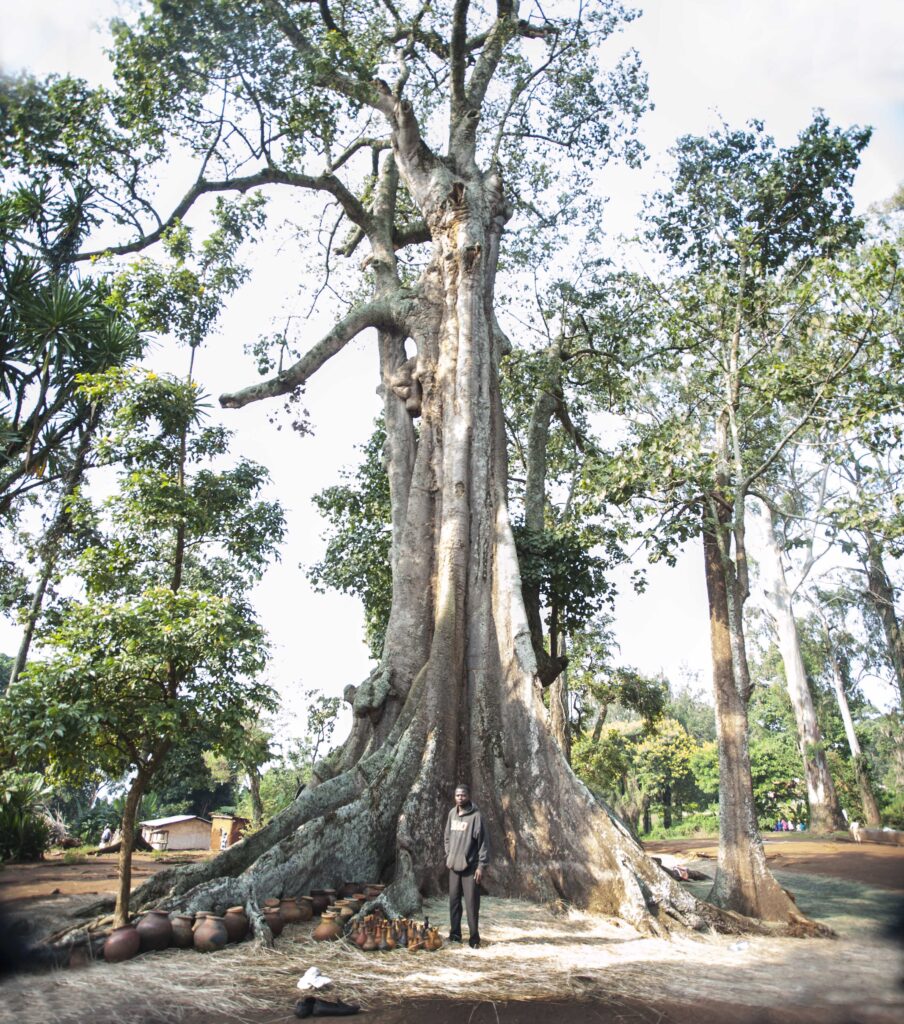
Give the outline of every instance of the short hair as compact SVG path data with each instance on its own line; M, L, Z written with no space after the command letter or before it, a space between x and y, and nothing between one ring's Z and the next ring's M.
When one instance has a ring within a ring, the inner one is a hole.
M470 796L471 792L470 787L467 783L460 782L455 786L456 791L459 790L463 790Z

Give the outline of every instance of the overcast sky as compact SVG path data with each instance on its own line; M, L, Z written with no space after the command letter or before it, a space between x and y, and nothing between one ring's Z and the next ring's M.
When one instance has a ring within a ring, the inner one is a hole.
M904 66L900 45L904 32L904 3L891 0L649 0L643 16L623 33L624 45L638 48L648 73L654 110L644 119L641 133L651 158L642 172L608 168L603 182L610 196L607 225L612 232L630 231L641 194L650 188L672 142L680 135L705 133L723 118L733 126L760 117L781 145L789 145L819 106L839 125L870 124L876 129L854 190L860 209L889 196L904 177ZM354 599L312 593L297 565L319 558L322 523L310 507L310 495L336 481L338 469L357 460L352 446L365 440L381 407L375 392L377 358L372 338L361 337L316 374L304 399L317 433L301 438L272 426L262 403L237 412L214 411L212 416L239 431L237 450L267 465L274 479L273 491L288 509L290 534L281 563L272 569L259 589L256 602L274 644L272 675L290 706L298 689L316 687L338 695L348 682L361 682L368 670L359 604ZM684 672L697 673L702 686L710 681L708 620L700 552L692 546L675 569L653 567L648 591L640 597L627 592L618 601L616 629L624 661L652 674L661 670L674 679ZM97 81L108 79L103 52L103 23L118 8L114 0L0 0L0 64L6 72L27 68L37 74L66 71ZM253 381L256 373L241 347L307 304L306 291L292 286L291 254L271 244L256 255L253 280L230 305L217 335L199 356L198 377L212 396ZM156 367L184 372L185 354L161 344L154 357ZM17 643L16 630L0 623L0 649L12 653ZM892 693L875 688L873 698L884 703ZM176 193L184 191L183 182L172 182Z

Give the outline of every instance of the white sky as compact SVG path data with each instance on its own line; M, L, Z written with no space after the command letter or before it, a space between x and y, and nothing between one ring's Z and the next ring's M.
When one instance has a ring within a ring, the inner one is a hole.
M678 135L706 133L721 117L734 126L759 117L782 146L790 144L818 106L838 125L870 124L876 129L854 189L860 209L889 196L904 177L904 67L900 46L904 33L904 3L890 0L648 0L644 16L622 33L623 44L638 47L649 75L654 110L644 120L641 133L651 158L643 172L608 167L603 180L610 197L607 219L610 232L630 232L640 195L649 189L669 147ZM274 492L287 508L290 534L281 559L259 588L256 603L275 648L271 676L282 692L291 716L294 695L313 686L338 695L348 682L361 682L368 670L359 603L355 599L313 594L298 566L320 558L322 523L310 505L310 495L337 481L337 470L358 460L352 446L365 440L381 405L375 393L377 359L372 339L364 336L323 367L309 385L306 404L316 436L300 438L267 423L269 410L261 403L237 412L213 411L212 416L240 432L234 449L269 466ZM692 545L676 567L651 566L647 593L638 597L626 589L618 601L616 627L622 660L652 674L662 670L672 679L691 671L707 686L710 678L708 617L700 551ZM6 72L27 68L35 73L70 72L96 81L107 77L99 27L117 8L115 0L0 0L0 66ZM280 322L287 309L305 309L304 281L299 292L288 253L270 247L253 256L256 269L250 284L231 302L218 334L200 354L196 371L206 391L215 396L258 379L241 346ZM185 355L163 346L155 358L156 367L184 371ZM14 651L17 630L0 621L0 650ZM891 702L891 690L876 686L870 695L881 704ZM173 181L174 193L181 194L184 183Z

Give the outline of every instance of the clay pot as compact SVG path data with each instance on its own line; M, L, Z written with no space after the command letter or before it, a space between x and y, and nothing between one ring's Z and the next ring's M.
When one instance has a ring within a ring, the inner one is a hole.
M313 918L314 914L312 897L308 896L298 897L298 906L300 914L300 921L304 922L309 921Z
M223 918L223 923L227 933L229 942L241 942L247 934L250 926L249 920L243 906L236 906L228 909Z
M380 896L386 886L385 884L375 883L368 883L362 891L367 899L373 899Z
M343 898L354 897L358 894L361 893L366 884L361 882L346 882L338 889L338 896Z
M345 900L337 900L333 907L333 912L336 913L339 919L343 924L353 916L356 910L355 906L351 905Z
M282 933L284 926L284 922L278 907L265 906L262 911L264 919L268 926L274 938L278 937Z
M168 912L160 910L151 910L140 920L136 927L140 938L140 947L143 952L167 949L172 940L172 927Z
M271 908L280 909L281 900L277 898L269 898L264 900L263 907L266 908Z
M111 963L122 962L135 956L140 951L141 939L135 926L128 924L114 929L106 940L103 947L103 953L105 960Z
M193 929L195 916L191 914L175 914L171 916L172 936L172 944L179 948L190 948L193 944Z
M343 937L343 928L335 914L329 911L324 911L322 915L322 920L314 929L311 936L314 941L334 941Z
M301 919L301 913L296 898L284 898L280 900L279 910L285 924L293 924L298 923Z
M197 914L193 936L195 949L201 952L215 952L224 948L230 940L222 917L209 913Z
M439 950L443 946L443 941L436 928L430 928L428 932L428 936L425 942L425 946L424 948L431 952Z
M366 929L366 935L365 940L361 947L363 951L371 952L377 949L376 937L372 925Z
M329 906L335 902L336 895L335 890L329 889L312 889L311 892L313 911L314 915L321 915Z

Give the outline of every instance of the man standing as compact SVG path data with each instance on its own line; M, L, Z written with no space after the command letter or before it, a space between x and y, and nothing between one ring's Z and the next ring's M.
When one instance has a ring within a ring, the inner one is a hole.
M455 805L448 815L444 838L446 864L449 869L450 923L449 941L461 942L462 896L466 907L469 932L469 944L471 948L480 948L479 913L480 897L478 887L487 866L489 851L486 833L480 812L470 799L470 790L467 785L459 784L454 792Z

